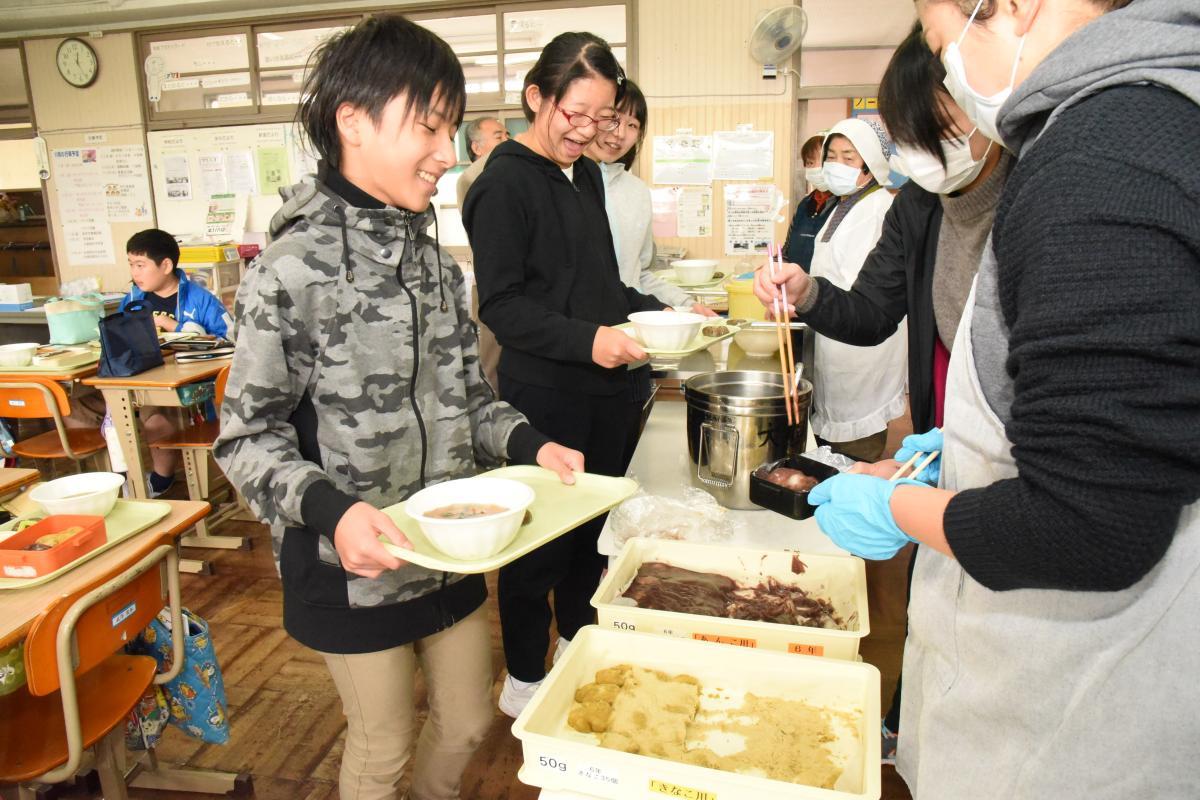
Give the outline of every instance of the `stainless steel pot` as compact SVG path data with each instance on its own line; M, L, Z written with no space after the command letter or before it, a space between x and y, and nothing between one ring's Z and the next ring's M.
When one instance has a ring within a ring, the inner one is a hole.
M687 407L687 438L693 484L707 490L723 506L736 509L758 508L749 499L749 478L752 471L764 463L803 451L807 435L807 419L813 385L801 380L799 391L800 422L789 427L783 390L783 375L772 372L728 371L697 375L686 381L684 391Z

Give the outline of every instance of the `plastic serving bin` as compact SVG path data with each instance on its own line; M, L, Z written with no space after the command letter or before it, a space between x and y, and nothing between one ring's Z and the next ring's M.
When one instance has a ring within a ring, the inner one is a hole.
M18 578L36 578L54 571L99 547L107 541L104 517L83 515L53 515L0 542L0 571L5 577ZM83 529L60 543L46 550L29 551L21 548L34 543L42 536L61 532L77 526Z
M629 540L590 601L597 610L599 623L602 628L722 643L744 647L847 660L857 660L861 640L870 632L865 567L863 560L853 556L815 555L639 538ZM749 586L771 577L828 598L841 618L849 622L851 630L836 630L757 621L748 621L640 608L620 597L644 562L657 561L695 571L720 573ZM796 572L802 563L805 571Z
M662 800L666 797L712 800L874 799L880 797L879 672L869 664L721 646L701 641L684 641L586 626L582 628L511 729L523 745L522 781L553 791L568 791L611 800ZM844 772L834 789L824 789L749 775L722 771L602 748L594 735L576 732L565 724L577 687L594 680L596 670L622 663L676 674L687 673L700 680L702 709L708 701L709 690L718 688L727 696L751 691L758 696L797 700L851 716L835 727L836 740L827 745Z
M749 481L749 500L758 505L797 520L807 519L815 514L815 507L808 504L808 491L797 491L771 482L760 476L760 471L768 472L779 467L786 467L799 470L821 482L840 473L838 469L800 455L795 455L788 458L766 463L752 472Z

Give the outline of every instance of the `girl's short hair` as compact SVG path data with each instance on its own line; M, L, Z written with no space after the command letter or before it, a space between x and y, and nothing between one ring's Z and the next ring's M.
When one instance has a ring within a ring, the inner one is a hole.
M802 162L814 161L821 162L823 155L823 151L822 147L825 139L824 135L813 135L804 142L801 151Z
M564 95L573 81L596 77L612 81L617 87L617 105L621 102L625 75L607 42L594 34L583 32L560 33L546 45L535 64L525 76L521 100L526 120L533 122L535 114L524 94L530 85L536 85L543 99L555 102Z
M379 14L365 19L348 30L333 36L314 51L297 112L297 121L302 127L313 150L335 168L340 167L341 147L336 118L337 108L347 103L366 112L371 120L378 125L386 105L402 93L405 97L405 114L423 116L431 110L436 96L439 111L456 127L461 123L466 103L464 74L457 57L447 43L430 31L397 14Z
M956 137L954 123L942 103L952 101L943 86L946 73L943 64L930 50L925 40L919 21L894 52L880 83L878 97L880 115L893 140L905 146L922 150L936 157L945 165L945 157L941 145L942 140Z
M626 170L631 170L646 133L648 117L648 107L646 99L642 91L632 80L626 79L623 83L622 95L617 104L617 112L633 116L639 124L639 132L638 139L626 154L615 162L622 164Z

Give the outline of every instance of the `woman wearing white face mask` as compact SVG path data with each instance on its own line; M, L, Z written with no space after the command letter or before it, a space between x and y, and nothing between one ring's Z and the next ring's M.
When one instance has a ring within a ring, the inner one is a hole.
M996 204L1012 162L1011 156L977 132L944 90L945 69L926 45L919 23L897 48L880 83L879 97L880 113L893 138L892 168L912 179L898 193L884 221L883 233L850 289L842 289L825 279L812 280L789 265L779 280L787 280L789 297L798 298L798 319L823 336L857 345L878 345L904 324L908 335L908 389L913 430L926 431L941 425L950 350L991 225ZM900 726L900 692L898 687L883 723L883 757L892 763ZM879 471L890 476L899 465L891 460L878 464ZM765 281L759 295L769 297Z
M906 333L899 329L874 347L853 346L819 335L814 338L812 428L818 441L856 459L873 461L882 454L886 441L888 422L904 413ZM831 191L841 200L817 236L810 273L844 289L849 289L878 239L893 197L881 187L889 183L889 141L880 127L862 120L848 119L834 125L825 141L823 175ZM759 269L759 284L770 273Z
M837 205L839 197L830 192L823 175L822 162L824 135L820 134L807 139L801 149L806 181L812 189L798 204L783 246L783 255L787 262L797 264L807 271L811 264L816 237Z
M921 0L917 6L930 47L945 58L948 86L982 129L993 129L1020 159L1009 176L955 343L949 372L940 489L857 475L836 476L810 493L821 528L839 545L869 558L887 558L913 539L922 543L913 578L898 767L916 798L950 798L1194 798L1200 789L1193 757L1200 730L1200 684L1175 655L1200 653L1200 277L1200 166L1195 137L1200 121L1200 15L1190 0L1085 0Z

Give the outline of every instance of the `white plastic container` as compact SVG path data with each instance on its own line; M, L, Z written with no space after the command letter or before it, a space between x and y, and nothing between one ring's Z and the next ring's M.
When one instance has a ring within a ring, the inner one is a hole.
M554 791L568 791L613 800L663 800L664 796L698 800L838 800L842 798L877 799L880 795L880 738L878 733L880 678L876 668L866 664L723 646L697 641L683 641L590 627L582 628L511 729L521 742L524 760L521 777L527 783ZM626 664L695 676L701 683L701 708L709 701L705 689L719 689L728 696L750 691L759 696L795 700L849 715L835 730L836 740L827 746L844 772L833 790L705 768L602 748L594 735L576 732L565 724L577 687L594 680L597 669Z
M713 259L684 259L670 262L676 277L680 285L696 285L710 280L714 275L719 262Z
M32 302L32 297L31 284L27 283L19 283L15 284L0 284L0 304L23 304Z
M652 539L634 538L627 541L615 564L608 572L591 600L603 628L717 642L744 647L856 661L861 641L869 632L869 615L864 561L858 557L790 553ZM755 585L771 577L829 599L839 616L849 623L849 631L766 622L739 620L640 608L621 596L643 563L657 561L690 570L723 574L744 585ZM795 573L796 559L806 567L802 573Z
M449 481L428 487L412 495L404 504L404 512L414 519L431 543L445 554L461 560L475 560L490 557L507 547L519 532L525 512L535 499L534 489L519 481L500 478L477 477ZM426 516L427 511L454 504L490 504L506 508L504 512L484 516L456 519L437 518Z
M39 346L37 343L16 343L12 344L0 345L0 367L22 367L30 365Z
M695 338L701 327L709 318L689 312L663 311L644 311L630 314L627 319L633 324L639 340L644 346L653 350L670 351L681 351Z
M30 498L49 515L61 514L106 516L112 509L117 499L119 489L125 483L125 476L110 472L92 472L68 476L35 486L30 492Z

